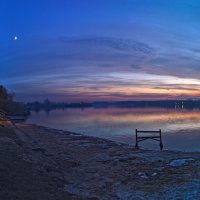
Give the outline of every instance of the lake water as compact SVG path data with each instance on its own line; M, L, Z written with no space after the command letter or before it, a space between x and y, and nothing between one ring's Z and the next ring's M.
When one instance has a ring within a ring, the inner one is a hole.
M28 119L26 123L33 123L53 128L66 130L91 136L95 136L108 139L119 142L127 143L133 145L135 144L135 129L150 130L156 130L161 129L164 149L188 151L200 151L200 110L186 110L182 109L178 110L172 109L150 108L96 108L74 109L54 110L48 113L41 111L37 113L33 111L31 115ZM159 142L149 140L139 143L141 147L153 149L159 149Z

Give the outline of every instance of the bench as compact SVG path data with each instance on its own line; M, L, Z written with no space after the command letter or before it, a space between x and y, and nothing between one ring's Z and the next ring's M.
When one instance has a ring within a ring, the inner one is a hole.
M7 121L8 119L8 118L5 112L1 110L0 111L0 121Z
M138 143L145 140L149 139L157 141L160 143L160 148L161 152L163 148L162 138L161 129L158 131L149 131L137 130L136 128L136 141L135 148L138 149L139 149L139 147Z

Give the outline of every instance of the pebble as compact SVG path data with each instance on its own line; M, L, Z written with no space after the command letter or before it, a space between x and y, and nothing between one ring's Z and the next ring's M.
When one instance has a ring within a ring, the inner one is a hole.
M155 172L150 176L156 176L158 174Z
M148 177L145 172L139 172L138 175L142 178L147 179Z
M187 161L191 161L195 159L188 158L190 159L180 159L172 160L169 164L170 166L175 167L183 166L183 165L187 164Z

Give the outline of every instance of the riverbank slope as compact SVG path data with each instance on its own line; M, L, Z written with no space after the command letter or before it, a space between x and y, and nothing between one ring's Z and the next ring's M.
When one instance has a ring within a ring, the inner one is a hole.
M0 144L1 151L0 164L1 182L0 199L18 199L23 200L36 199L40 200L67 199L147 199L200 199L200 153L165 151L135 150L130 146L113 142L108 140L86 136L65 131L34 125L4 123L5 127L0 127Z

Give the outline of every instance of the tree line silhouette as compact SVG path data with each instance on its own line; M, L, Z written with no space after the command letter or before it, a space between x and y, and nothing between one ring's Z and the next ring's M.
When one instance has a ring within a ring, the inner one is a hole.
M28 109L24 106L26 105L20 102L16 102L13 100L14 96L14 93L9 93L5 87L1 85L0 86L0 111L1 111L8 115L28 115L29 113Z

